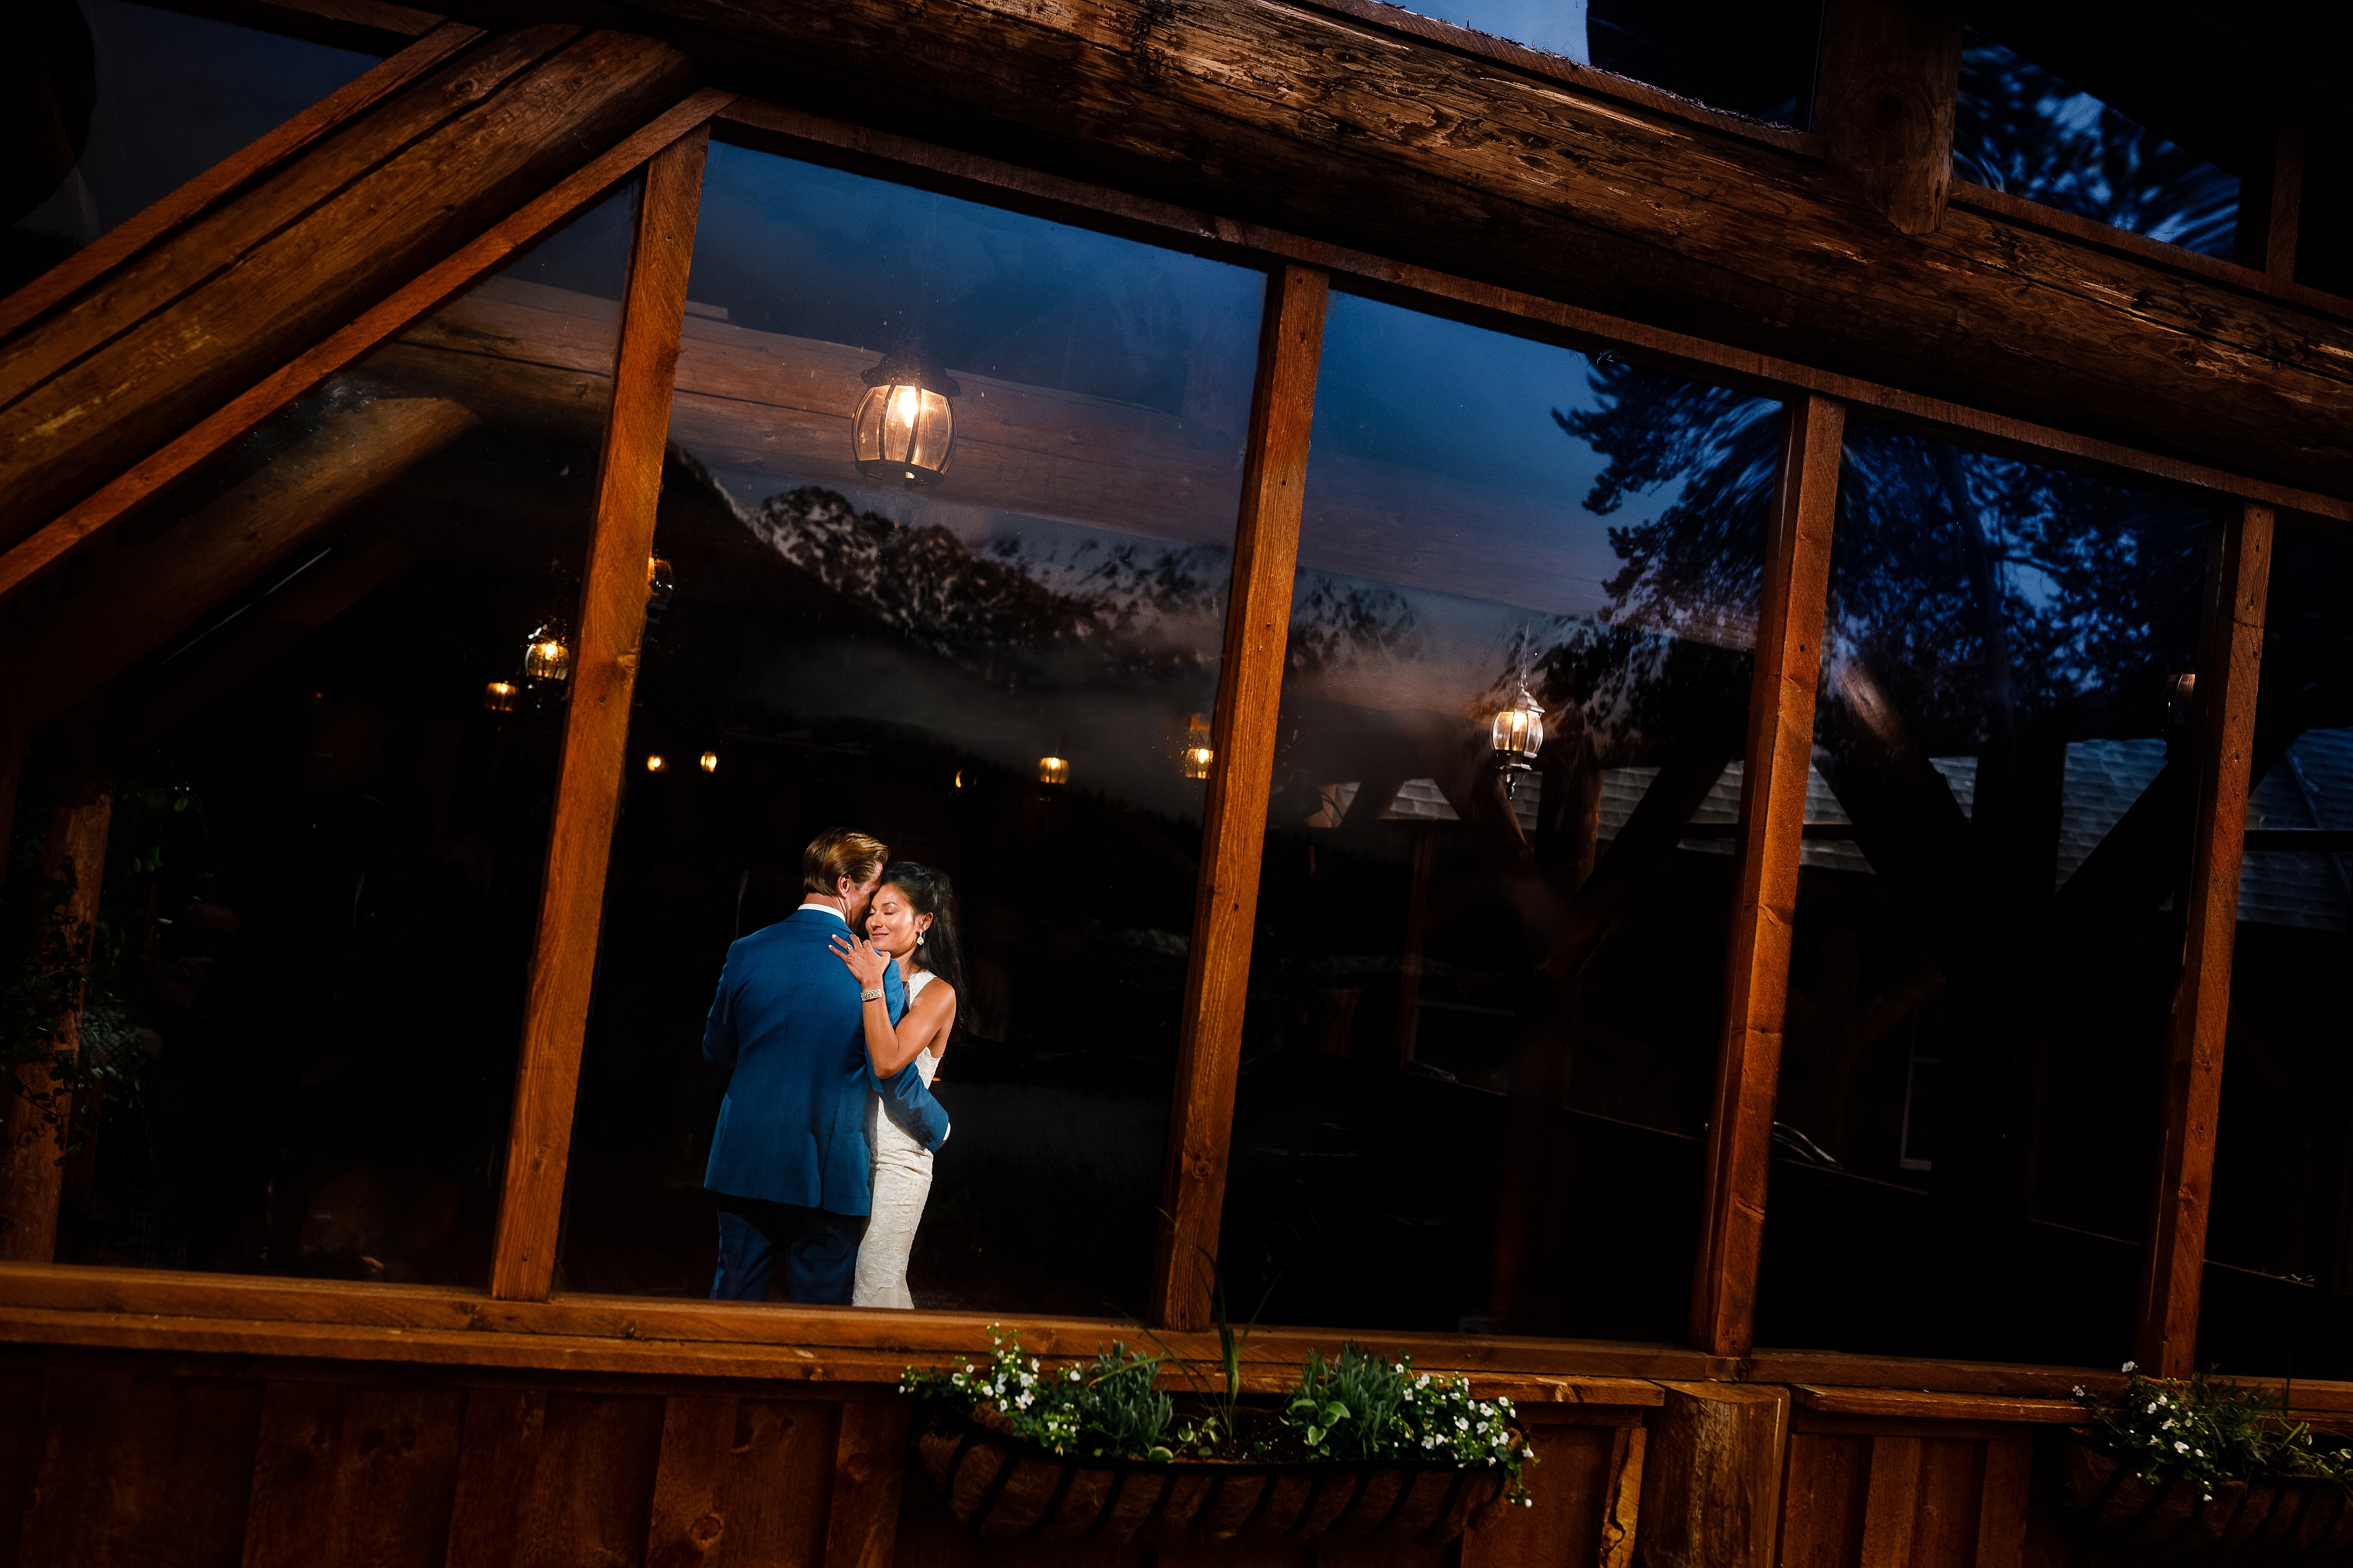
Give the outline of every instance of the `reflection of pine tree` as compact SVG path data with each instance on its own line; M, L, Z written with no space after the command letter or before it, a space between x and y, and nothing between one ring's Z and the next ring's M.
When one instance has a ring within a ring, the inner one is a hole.
M886 628L927 651L965 663L993 681L1029 686L1079 683L1108 676L1124 679L1180 678L1205 670L1216 657L1229 565L1225 551L1087 540L1060 546L1001 535L978 553L941 526L904 528L820 487L805 487L770 498L746 518L747 525L782 557Z
M1960 178L2210 255L2230 255L2240 193L2237 180L1995 43L1973 37L1964 54L1955 131L1955 174Z

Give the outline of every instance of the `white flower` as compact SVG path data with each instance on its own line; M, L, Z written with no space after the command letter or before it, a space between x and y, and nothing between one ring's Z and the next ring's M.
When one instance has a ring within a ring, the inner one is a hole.
M1470 1423L1466 1418L1457 1415L1456 1420L1456 1425L1459 1430L1469 1431Z
M2137 1363L2129 1360L2123 1363L2121 1370L2125 1373L2131 1373L2137 1370Z
M2080 1398L2084 1396L2084 1390L2080 1384L2073 1388L2073 1396Z
M2194 1449L2193 1452L2194 1457L2203 1458L2202 1449Z
M1532 1447L1525 1447L1522 1452L1524 1458L1533 1459L1535 1457L1534 1452Z
M2174 1445L2176 1452L2184 1453L2189 1451L2189 1446L2185 1442L2177 1441Z

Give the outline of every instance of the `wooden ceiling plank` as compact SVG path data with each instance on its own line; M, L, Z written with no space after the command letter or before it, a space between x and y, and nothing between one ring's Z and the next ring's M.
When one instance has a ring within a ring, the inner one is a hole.
M162 237L193 220L225 197L358 117L483 37L478 28L445 22L410 46L119 225L0 301L0 339L7 336L140 252Z

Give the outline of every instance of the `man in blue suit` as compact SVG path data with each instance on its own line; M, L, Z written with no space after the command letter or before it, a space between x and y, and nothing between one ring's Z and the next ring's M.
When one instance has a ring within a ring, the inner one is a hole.
M886 1112L933 1152L946 1139L948 1119L916 1071L902 1069L880 1079L866 1051L860 984L829 945L845 928L859 934L889 852L883 844L864 834L836 829L819 835L803 853L804 902L791 917L734 942L728 952L702 1047L707 1062L735 1069L718 1116L705 1182L719 1206L719 1251L712 1299L765 1300L780 1252L794 1302L847 1305L851 1300L856 1258L871 1208L871 1152L867 1113L870 1093L882 1095ZM882 996L893 1025L906 1007L903 983L894 963L887 967Z

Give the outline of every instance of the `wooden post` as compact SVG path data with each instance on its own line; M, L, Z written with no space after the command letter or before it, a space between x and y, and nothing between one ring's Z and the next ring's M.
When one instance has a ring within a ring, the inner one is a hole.
M46 1062L22 1066L0 1111L0 1262L54 1262L63 1173L62 1130L73 1109L70 1089L58 1084ZM77 768L67 798L51 811L42 874L48 879L71 878L72 889L58 913L71 952L82 956L90 951L85 930L95 922L101 889L112 799L92 757ZM79 1049L79 996L62 1016L49 1045L69 1058Z
M1842 448L1844 405L1817 395L1790 405L1757 630L1740 808L1740 869L1725 985L1726 1017L1707 1140L1707 1173L1699 1252L1692 1286L1691 1343L1715 1355L1744 1356L1750 1347L1804 811L1808 790L1831 537Z
M1787 1388L1735 1384L1664 1382L1665 1402L1650 1424L1642 1465L1641 1503L1632 1559L1639 1568L1771 1568L1778 1545L1783 1462L1789 1426L1790 1394Z
M1221 1213L1284 663L1314 394L1329 279L1321 269L1287 264L1270 277L1251 413L1212 742L1215 758L1205 803L1202 856L1168 1142L1150 1310L1158 1327L1198 1330L1208 1322L1209 1292L1198 1259L1215 1255Z
M2163 1102L2164 1121L2155 1200L2140 1276L2134 1356L2152 1376L2183 1377L2192 1371L2226 1028L2274 522L2271 509L2249 503L2222 530L2214 593L2208 608L2196 687L2200 750L2183 961L2169 1031Z
M532 971L493 1260L491 1293L500 1300L545 1300L552 1288L556 1241L611 835L617 810L646 604L646 585L708 135L703 122L649 160L623 314L612 404L602 454L595 531L580 602L578 642Z
M2303 126L2267 116L2250 137L2242 173L2234 250L2236 261L2282 280L2293 280L2298 246L2306 138Z
M1846 177L1862 197L1905 235L1933 233L1942 221L1951 181L1952 143L1963 27L1960 16L1926 0L1829 0L1824 17L1813 118L1829 166Z

